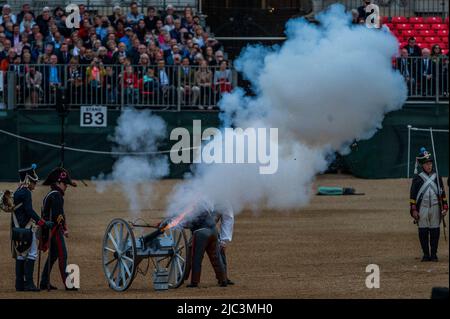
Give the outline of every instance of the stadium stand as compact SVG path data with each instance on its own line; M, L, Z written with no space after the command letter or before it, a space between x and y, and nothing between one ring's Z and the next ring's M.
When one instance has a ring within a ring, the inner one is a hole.
M2 98L0 105L5 105L6 86L13 87L14 97L13 106L30 108L54 106L59 103L62 95L64 102L74 106L95 104L119 107L124 105L149 106L167 108L179 107L212 109L222 94L231 90L233 78L221 43L215 39L191 6L187 5L183 8L169 4L163 7L148 6L143 8L142 3L130 2L125 7L100 5L89 6L79 4L81 20L79 29L67 26L65 10L60 6L50 7L42 6L35 10L28 2L22 2L20 9L13 11L9 4L2 5L0 12L0 91Z

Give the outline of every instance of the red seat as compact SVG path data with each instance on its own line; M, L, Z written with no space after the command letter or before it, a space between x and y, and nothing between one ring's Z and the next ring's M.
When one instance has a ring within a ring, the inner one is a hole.
M415 24L413 25L415 30L425 30L430 29L430 25L428 24Z
M387 16L383 16L381 19L381 23L384 24L388 24L389 22L389 17Z
M436 43L441 49L445 49L448 48L448 44L444 43Z
M428 48L429 46L429 44L427 43L416 43L418 47L419 46L422 50L424 48Z
M430 36L434 36L435 35L435 31L431 30L419 30L418 34L421 36L426 37Z
M431 29L436 30L444 30L448 29L447 25L443 24L432 24L431 27Z
M406 17L402 16L395 16L391 18L391 21L392 23L403 24L409 21L408 20Z
M409 37L414 37L418 35L417 31L413 30L402 30L401 33L402 36Z
M441 37L448 37L448 30L446 29L444 30L438 30L436 34Z
M410 24L406 24L402 23L401 24L397 24L396 23L395 28L399 30L404 30L411 29L411 25Z
M441 37L440 40L441 38L441 42L448 44L448 37Z
M443 49L442 52L445 56L449 51L448 49Z
M409 23L414 24L419 23L423 24L424 22L424 18L422 17L410 17L408 20Z
M424 42L424 37L415 37L417 43L418 42Z
M440 17L429 17L425 19L425 23L432 24L437 24L442 23L442 18Z
M445 20L445 24L449 25L449 17L446 17Z
M384 24L390 29L388 30L391 30L392 31L396 29L394 25L395 24L389 23Z
M435 37L426 37L425 40L425 42L429 43L433 43L434 44L439 41L439 38Z
M408 43L406 42L399 42L400 48L404 48Z

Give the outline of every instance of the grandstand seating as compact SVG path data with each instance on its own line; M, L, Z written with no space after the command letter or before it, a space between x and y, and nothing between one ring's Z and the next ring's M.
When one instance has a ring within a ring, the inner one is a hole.
M422 48L430 48L436 44L440 45L444 53L448 53L448 37L449 21L448 17L444 20L440 17L413 17L396 16L392 17L383 17L383 22L397 38L401 47L407 44L408 37L415 37L418 45Z

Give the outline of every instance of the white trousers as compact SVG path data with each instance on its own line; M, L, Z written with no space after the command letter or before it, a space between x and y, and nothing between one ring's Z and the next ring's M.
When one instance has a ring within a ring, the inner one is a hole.
M439 228L440 226L441 213L440 210L439 205L435 205L431 206L421 205L419 213L419 217L418 226L421 228Z

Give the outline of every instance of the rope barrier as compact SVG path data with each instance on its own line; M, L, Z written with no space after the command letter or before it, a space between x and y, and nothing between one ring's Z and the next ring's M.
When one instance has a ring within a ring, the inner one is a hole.
M109 151L111 152L105 151L100 151L85 149L76 148L64 146L64 150L68 150L77 152L94 154L105 155L125 156L128 155L149 155L164 154L181 151L198 149L200 147L192 147L173 150L169 150L148 152L129 152ZM33 143L45 146L54 148L61 149L61 145L53 144L22 136L0 129L0 133L22 140Z

